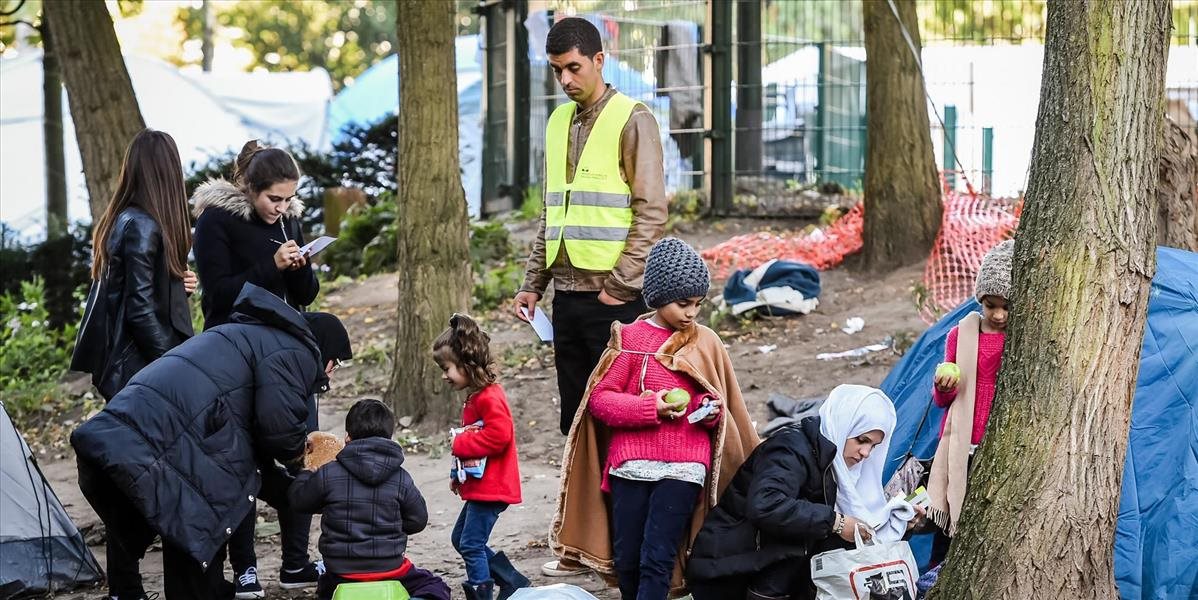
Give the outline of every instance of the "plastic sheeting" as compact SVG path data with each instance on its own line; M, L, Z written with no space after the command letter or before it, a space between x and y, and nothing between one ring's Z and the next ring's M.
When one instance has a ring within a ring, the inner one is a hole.
M457 36L455 43L456 70L458 99L458 128L459 156L462 179L470 215L477 218L480 214L482 185L482 102L483 84L481 62L480 35ZM347 125L367 126L396 113L399 106L399 79L397 54L392 54L365 71L333 98L329 106L326 136L333 141L337 140Z
M272 73L262 72L221 75L185 72L168 63L153 58L125 55L125 61L145 125L167 132L175 139L185 171L191 163L205 164L209 158L231 150L236 151L249 139L259 138L283 145L302 142L313 148L325 148L325 112L332 93L328 75L322 70L300 73ZM44 237L46 167L43 137L42 52L25 50L15 57L0 59L0 195L0 219L29 240ZM68 218L72 221L90 222L88 196L73 122L65 90L63 94L63 136L68 199Z
M69 589L78 585L99 581L102 577L100 567L54 493L31 458L30 450L13 425L6 411L0 403L0 527L0 597L7 598L18 595Z
M1198 598L1198 496L1198 254L1169 248L1158 248L1156 275L1153 279L1132 416L1115 543L1115 576L1123 600ZM980 310L972 299L926 330L880 386L895 403L898 421L883 477L886 481L902 461L909 448L916 457L932 457L938 440L939 422L944 411L931 402L931 387L935 367L943 358L944 341L950 329L970 310ZM931 536L916 536L911 544L923 569L927 562ZM928 416L919 428L925 408Z

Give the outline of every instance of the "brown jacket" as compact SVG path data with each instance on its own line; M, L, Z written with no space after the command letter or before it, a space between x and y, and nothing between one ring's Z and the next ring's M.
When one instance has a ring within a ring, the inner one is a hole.
M567 439L556 511L549 535L550 548L560 557L574 559L609 578L614 576L613 554L611 548L608 498L601 488L609 432L605 426L590 415L587 407L593 386L601 379L620 352L622 323L612 324L611 340L590 379ZM674 333L654 357L666 368L688 374L709 392L725 401L724 416L714 432L712 466L701 502L696 506L688 538L675 566L672 588L679 593L684 587L682 576L690 547L706 516L744 461L760 441L743 400L730 358L718 335L707 327L699 325Z
M544 209L540 216L537 237L526 265L526 276L520 291L530 291L543 295L552 279L556 291L606 291L611 296L626 301L637 300L642 286L644 265L650 248L662 235L667 216L667 202L664 186L663 155L659 130L655 117L644 105L637 105L621 133L621 175L631 188L631 205L633 220L622 256L611 271L589 271L575 268L570 264L564 244L552 267L546 268L545 229L546 219ZM577 162L597 118L616 90L609 85L603 97L592 107L577 111L571 124L568 146L566 178L572 182Z

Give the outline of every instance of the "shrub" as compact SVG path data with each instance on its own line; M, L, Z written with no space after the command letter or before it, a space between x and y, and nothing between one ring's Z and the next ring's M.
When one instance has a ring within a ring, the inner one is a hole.
M44 286L40 277L20 283L20 293L5 293L0 298L0 393L7 409L16 417L52 405L56 395L56 386L68 368L74 344L77 326L74 322L60 329L49 326L49 313L44 302Z

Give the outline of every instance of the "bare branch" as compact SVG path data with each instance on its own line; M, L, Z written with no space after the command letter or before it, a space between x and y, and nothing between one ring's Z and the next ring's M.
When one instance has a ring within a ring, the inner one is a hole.
M0 22L0 27L10 26L14 26L18 24L24 24L35 29L39 27L28 21L20 19L16 20L10 21Z
M17 4L13 9L9 10L0 10L0 16L8 17L14 15L19 12L26 2L26 0L20 0Z

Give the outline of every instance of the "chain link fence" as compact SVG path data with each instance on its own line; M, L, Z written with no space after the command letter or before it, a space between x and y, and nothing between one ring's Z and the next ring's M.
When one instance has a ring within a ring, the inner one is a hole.
M544 53L545 35L555 20L572 15L589 19L600 31L606 51L605 78L620 91L646 104L656 115L661 129L668 192L695 190L710 195L718 213L764 215L795 214L787 207L813 191L859 193L863 180L867 127L862 3L854 0L510 0L482 3L498 14L516 14L526 39L517 40L511 33L487 41L489 55L512 40L523 43L514 59L526 61L524 71L504 61L505 84L488 84L488 94L504 94L488 105L488 130L506 128L507 135L491 134L483 145L507 144L501 151L483 150L490 173L483 198L538 186L544 177L544 130L551 110L568 100L557 85ZM1025 187L1037 113L1046 19L1045 0L917 0L918 26L934 153L948 189L1017 198ZM1198 0L1175 0L1167 80L1168 114L1198 137Z

